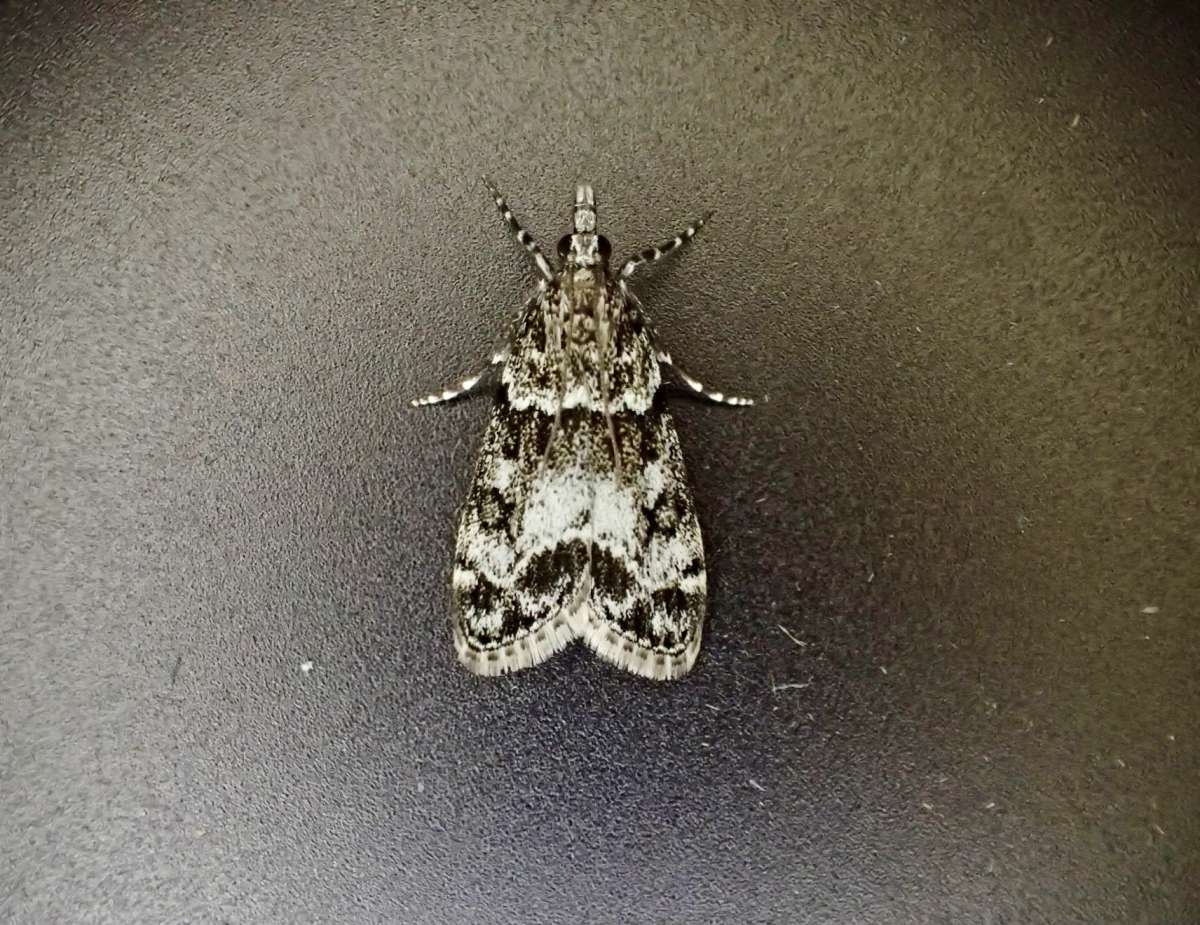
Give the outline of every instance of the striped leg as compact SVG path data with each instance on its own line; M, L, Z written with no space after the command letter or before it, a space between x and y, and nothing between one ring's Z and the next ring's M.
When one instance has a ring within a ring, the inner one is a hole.
M499 352L492 357L488 367L471 377L464 380L455 387L445 389L438 393L434 393L424 397L411 400L409 404L413 407L427 406L447 402L467 394L476 388L484 379L492 368L505 362L509 355L505 352Z
M753 399L728 395L718 392L709 390L699 381L690 376L675 364L668 353L660 351L657 356L659 362L671 368L692 391L713 402L731 406L751 406L755 403Z
M514 216L505 200L488 178L482 177L483 182L492 196L496 206L501 215L518 241L525 249L537 267L543 278L548 281L554 279L554 273L532 236L520 224Z
M710 211L674 238L656 247L647 248L624 262L618 275L620 279L628 279L641 265L656 262L689 242L711 217L713 213Z

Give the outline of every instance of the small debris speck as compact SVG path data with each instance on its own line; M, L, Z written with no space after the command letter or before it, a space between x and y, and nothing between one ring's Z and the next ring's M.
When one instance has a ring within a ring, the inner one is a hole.
M1125 762L1121 758L1116 758L1115 761L1116 766L1120 768L1126 768L1127 766Z
M314 662L307 660L300 664L300 669L302 673L307 674L311 672L314 667Z
M993 801L989 801L989 802L985 804L984 808L988 810L996 809L995 808L997 804Z
M425 789L425 785L424 785L423 781L418 781L416 785L416 789L417 793L423 793Z
M1141 613L1150 615L1159 613L1160 609L1158 605L1146 605L1141 608Z
M799 639L791 632L786 628L780 624L777 624L778 628L794 643L801 648L805 648L807 644Z
M921 802L921 808L927 811L933 811L933 805L927 802Z
M1054 40L1054 36L1052 35L1048 35L1044 43L1044 47L1048 48L1053 44Z
M760 792L766 792L766 788L753 779L748 779L748 784L752 787Z
M1165 830L1159 825L1156 823L1152 825L1152 829L1160 836L1165 836L1166 834Z
M1075 129L1080 123L1081 119L1081 115L1077 112L1073 117L1070 123L1070 128Z

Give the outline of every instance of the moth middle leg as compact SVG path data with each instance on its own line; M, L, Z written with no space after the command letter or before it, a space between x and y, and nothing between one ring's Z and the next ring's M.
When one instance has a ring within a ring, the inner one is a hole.
M704 384L691 376L676 364L668 353L660 350L657 354L657 358L660 363L671 368L693 392L715 403L731 406L751 406L756 403L751 398L728 395L718 391L709 390Z
M487 367L470 377L463 380L455 386L447 388L420 398L413 399L408 403L413 407L418 407L445 403L466 395L477 389L482 383L488 379L491 371L496 367L506 362L508 358L508 351L500 351L493 355Z

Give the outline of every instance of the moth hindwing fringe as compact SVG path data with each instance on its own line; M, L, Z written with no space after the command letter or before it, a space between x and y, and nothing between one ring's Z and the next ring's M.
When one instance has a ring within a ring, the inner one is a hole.
M495 205L541 274L538 291L524 306L509 348L492 358L500 373L495 402L458 529L451 586L454 603L453 638L460 662L479 675L495 675L537 664L579 638L603 658L647 679L674 679L690 671L700 646L706 605L706 577L702 539L674 423L655 398L669 355L656 351L646 317L626 282L640 266L657 260L693 239L703 219L659 247L647 248L610 272L611 244L598 232L593 188L582 184L575 192L572 230L558 241L556 270L489 182ZM474 389L487 375L481 374L413 404L437 404ZM715 394L680 370L684 383L712 400L733 405L751 404L750 400Z

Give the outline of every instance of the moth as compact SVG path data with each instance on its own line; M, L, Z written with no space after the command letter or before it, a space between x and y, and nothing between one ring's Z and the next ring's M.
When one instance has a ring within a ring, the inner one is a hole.
M487 178L483 178L497 208L540 274L537 289L523 306L508 348L495 354L486 369L453 387L411 402L415 407L442 403L474 391L499 373L494 405L459 524L451 584L454 607L453 638L459 661L476 674L491 676L536 665L579 638L603 658L638 675L659 680L680 678L692 668L700 646L706 605L706 571L701 533L676 430L658 395L664 367L673 369L690 390L720 405L747 406L753 401L708 390L655 347L649 320L628 282L637 270L681 248L695 237L711 213L662 245L644 249L610 272L611 244L598 230L593 187L580 184L575 192L572 230L558 240L556 269Z

